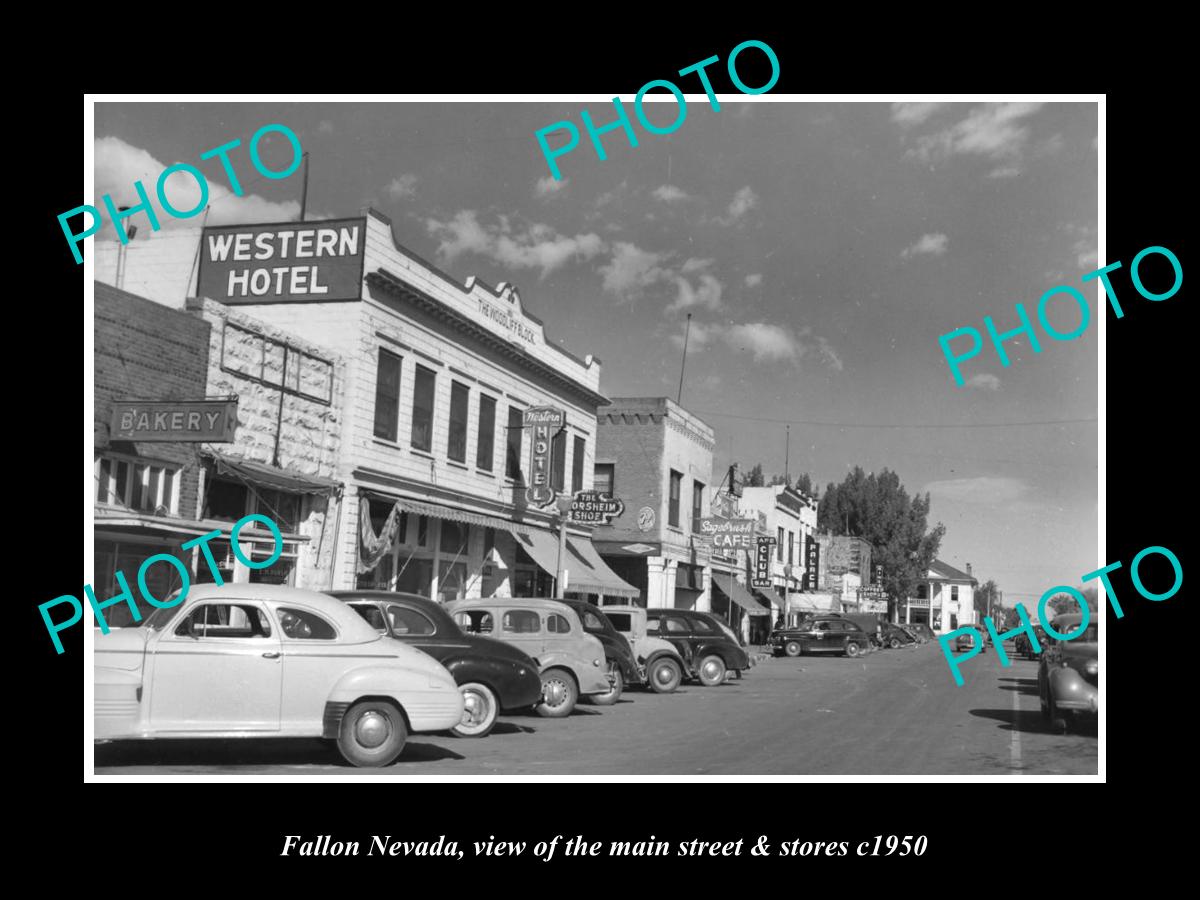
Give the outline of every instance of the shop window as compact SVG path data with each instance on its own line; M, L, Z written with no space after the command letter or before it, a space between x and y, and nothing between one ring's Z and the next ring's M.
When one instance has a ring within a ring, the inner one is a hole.
M246 485L213 476L208 483L203 513L204 518L235 521L246 515L248 494Z
M459 462L465 462L466 458L467 437L469 410L469 388L465 385L458 382L452 382L451 389L451 395L447 453L449 459Z
M469 525L449 520L442 520L440 550L443 557L450 556L465 556L467 549Z
M584 460L586 449L586 442L584 437L580 436L575 436L573 444L572 469L572 494L584 489L583 475L584 471Z
M703 514L703 500L705 488L705 484L698 481L693 481L692 526L692 531L696 533L700 533L700 524Z
M521 457L523 430L523 414L520 408L510 406L508 413L508 424L506 438L506 476L517 481L523 481L523 476L521 469Z
M593 468L594 474L593 486L594 490L610 497L614 495L615 465L611 463L596 463Z
M413 448L427 452L432 451L434 403L436 376L434 372L418 364L415 372L411 440Z
M465 598L467 576L466 563L461 561L457 562L443 561L439 569L438 594L441 603L448 603Z
M496 401L494 398L481 394L479 400L479 417L476 467L484 471L491 472L493 468Z
M428 516L422 515L418 517L417 540L417 547L428 547L428 529L429 521Z
M483 560L488 562L492 557L495 547L496 529L489 527L484 529Z
M671 470L669 476L669 498L668 521L670 526L678 528L680 525L680 497L682 478L682 473Z
M394 442L398 439L398 429L402 357L380 348L378 352L374 431L375 436Z
M409 558L400 560L400 566L396 578L395 591L414 594L424 597L430 597L432 585L433 567L433 559L421 558Z
M285 637L294 640L336 640L336 632L332 625L316 614L305 610L280 607L278 611L280 629Z
M356 578L356 588L364 590L390 590L394 568L394 560L392 554L386 554L373 569L367 572L358 574Z
M234 566L234 558L232 554L231 543L227 540L211 540L206 545L212 554L215 565L225 583L233 582ZM195 563L190 567L194 573L193 578L193 583L215 583L215 578L201 548L197 547L189 551L195 554ZM189 563L193 557L188 558Z
M776 555L778 561L783 562L784 544L784 528L780 525L777 529Z
M269 489L258 489L256 498L256 512L269 517L276 523L282 532L297 533L301 518L301 499L300 495L284 491Z
M112 457L101 457L96 460L95 478L97 483L96 499L99 503L124 506L130 509L156 514L177 514L178 505L180 469L171 466L143 463Z

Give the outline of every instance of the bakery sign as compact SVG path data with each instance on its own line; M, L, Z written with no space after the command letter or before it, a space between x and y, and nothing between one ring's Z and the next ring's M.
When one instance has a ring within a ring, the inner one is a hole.
M755 550L754 539L757 520L746 518L724 518L712 516L702 518L700 522L700 533L712 539L714 550L743 550L751 551Z
M756 540L754 575L752 581L752 586L760 588L768 588L772 586L771 565L772 548L776 543L776 538L767 536L758 536Z
M117 402L113 404L110 422L110 441L162 442L233 442L237 423L237 398L229 399L185 401L147 401Z
M556 493L550 485L550 473L552 469L553 438L565 425L565 411L551 407L531 407L523 412L523 426L531 432L530 483L526 490L527 502L536 507L547 507L555 501Z
M624 512L624 505L622 501L597 491L579 491L574 494L569 513L570 521L578 524L605 525Z

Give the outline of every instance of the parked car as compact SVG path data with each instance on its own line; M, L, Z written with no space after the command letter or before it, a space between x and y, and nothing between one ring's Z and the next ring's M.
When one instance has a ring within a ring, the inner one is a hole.
M657 608L647 610L647 634L665 639L675 646L684 662L687 675L699 681L701 685L708 687L722 684L729 673L739 673L751 666L748 653L716 623L705 614L690 610Z
M955 644L957 651L963 651L972 649L975 645L975 641L979 641L981 653L987 653L987 641L984 639L984 635L972 626L972 630L959 635L956 639Z
M1028 636L1025 632L1021 632L1014 640L1014 652L1024 658L1031 660L1036 658L1039 654L1034 651ZM1042 625L1033 625L1034 630L1040 650L1044 652L1048 647L1049 639Z
M702 618L719 629L746 652L747 662L746 669L751 668L756 664L755 658L749 654L745 639L724 620L712 612L690 611L693 616ZM738 680L742 677L743 669L730 669Z
M770 641L775 654L791 657L814 653L840 653L850 657L856 657L869 647L869 635L853 622L841 616L823 616L808 620L797 628L780 629L772 633Z
M137 626L95 635L95 735L96 739L316 737L334 740L345 759L356 766L382 766L393 762L402 752L409 732L433 732L454 728L462 719L464 702L451 674L429 655L378 633L348 607L326 595L274 584L193 585L180 605L153 611Z
M658 693L671 693L677 689L687 668L680 653L672 643L661 638L650 636L647 632L647 610L634 605L606 606L602 608L605 615L617 631L628 639L632 647L640 676L637 683L646 685Z
M919 632L913 626L897 625L895 627L900 628L918 643L924 643L928 642L928 638Z
M1047 636L1048 644L1041 655L1038 674L1038 691L1043 716L1056 728L1067 730L1071 721L1081 717L1095 717L1098 713L1098 621L1093 614L1086 630L1079 636L1069 641L1056 640ZM1070 634L1078 629L1082 621L1081 613L1057 615L1050 623L1051 627L1060 634Z
M617 631L601 609L589 602L577 599L562 598L561 601L576 611L586 632L598 638L604 646L607 671L612 688L609 693L594 695L588 698L590 702L599 705L613 705L618 701L626 684L637 684L641 679L631 646L624 636Z
M903 646L917 643L917 639L902 627L890 623L881 626L879 634L882 645L891 649L898 649Z
M452 732L459 737L480 738L491 732L500 713L534 706L541 701L542 685L539 669L533 659L514 645L490 638L464 634L441 604L417 595L384 591L356 590L330 592L331 596L345 603L377 631L423 651L439 661L454 678L464 698L464 715Z
M445 608L457 624L468 634L490 636L516 646L532 658L538 667L542 685L542 703L535 708L544 717L565 717L573 711L579 697L609 694L613 687L606 671L604 647L597 637L587 634L575 610L561 601L535 598L503 598L493 597L461 600L448 603Z
M929 625L925 623L916 623L904 626L912 631L916 634L924 637L926 641L935 641L937 636Z

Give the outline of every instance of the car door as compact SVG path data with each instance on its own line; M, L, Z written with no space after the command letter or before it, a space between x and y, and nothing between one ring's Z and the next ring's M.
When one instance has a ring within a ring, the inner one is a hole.
M153 651L153 666L149 685L150 723L154 732L218 732L247 731L276 732L280 729L282 673L280 638L263 604L251 600L198 603L157 641Z
M396 655L377 640L351 643L342 638L335 624L319 612L298 602L270 603L279 627L283 668L281 730L295 735L322 734L325 705L334 686L349 671L357 667L394 661Z
M831 623L827 620L812 622L805 636L806 645L805 650L810 653L819 653L826 652L829 648L829 636Z

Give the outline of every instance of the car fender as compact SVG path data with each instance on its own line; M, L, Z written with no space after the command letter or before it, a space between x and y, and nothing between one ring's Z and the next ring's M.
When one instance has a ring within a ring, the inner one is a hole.
M458 687L452 675L442 667L442 671L412 669L400 666L363 665L349 670L341 675L332 688L328 698L329 702L352 702L362 696L386 696L394 699L403 707L406 697L417 694L451 691L458 695Z
M94 738L98 740L135 736L142 730L141 715L142 680L139 672L102 666L96 666L94 670Z
M739 659L732 649L719 644L701 644L695 655L694 659L698 661L709 655L716 655L721 658L727 669L739 670L746 668L748 659Z
M1073 668L1060 666L1055 666L1049 669L1047 676L1049 688L1056 701L1060 698L1085 698L1097 689Z
M605 668L601 666L594 666L571 654L560 651L551 651L539 655L540 671L544 673L551 668L562 668L572 673L581 694L605 693L610 690ZM603 649L599 647L598 658L604 659Z
M540 696L540 674L536 668L525 667L514 661L469 657L456 657L444 661L444 665L459 685L475 682L484 684L496 694L502 709L514 708L524 705L526 700L533 704ZM531 700L526 696L528 692L518 671L522 667L532 674L525 677L537 679L537 685Z

